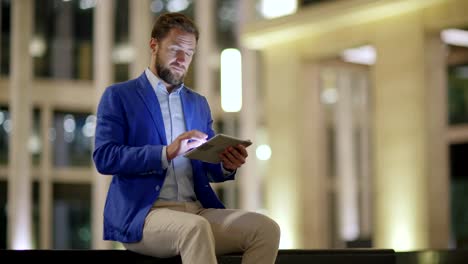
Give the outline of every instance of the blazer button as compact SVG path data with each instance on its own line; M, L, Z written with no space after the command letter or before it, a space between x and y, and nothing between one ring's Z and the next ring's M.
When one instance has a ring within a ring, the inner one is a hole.
M160 190L160 186L158 184L155 188L156 191L159 191Z

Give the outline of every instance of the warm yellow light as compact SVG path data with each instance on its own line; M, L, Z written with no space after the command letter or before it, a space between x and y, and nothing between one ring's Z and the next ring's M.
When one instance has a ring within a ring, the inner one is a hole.
M426 187L422 184L424 172L423 168L427 166L423 162L420 148L416 150L413 146L420 144L417 139L419 134L414 129L410 132L405 132L410 135L409 139L389 137L385 141L381 140L380 144L385 146L385 153L378 153L379 156L386 156L376 168L380 175L379 178L376 191L380 196L377 208L377 221L379 230L376 234L376 247L392 248L396 251L407 251L424 249L429 246L428 230L429 222L427 218L428 213L427 202L427 198L425 194ZM412 121L408 119L399 119L399 122L393 122L393 126L402 128L410 126Z
M288 226L281 228L280 244L279 247L281 249L294 249L294 244L291 232L288 227Z
M415 236L414 232L411 232L405 224L406 223L400 223L399 225L394 228L394 232L391 235L391 248L392 248L396 251L405 251L414 250L415 248L414 241L413 237Z
M221 56L221 105L222 109L226 112L237 112L241 110L242 104L242 88L241 55L240 51L236 49L229 48L222 51Z

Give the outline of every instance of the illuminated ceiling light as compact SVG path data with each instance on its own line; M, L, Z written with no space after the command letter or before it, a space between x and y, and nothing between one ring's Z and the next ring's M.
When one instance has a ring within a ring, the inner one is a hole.
M36 134L34 134L30 136L28 143L28 148L31 153L36 154L40 153L41 147L41 142L39 136Z
M222 109L226 112L237 112L241 110L242 106L242 77L241 58L241 54L239 50L231 48L222 51L221 56L221 105Z
M79 5L80 9L84 10L94 8L96 5L96 0L80 0Z
M63 127L66 132L72 133L74 132L76 128L76 124L75 119L73 115L68 114L64 116Z
M297 0L262 0L260 4L260 13L261 13L263 17L270 19L287 15L295 13L297 9Z
M167 7L168 11L173 12L180 12L188 8L189 4L190 4L188 0L171 0L167 3Z
M34 37L33 37L30 43L29 48L30 55L33 57L43 57L46 51L46 44L44 38L36 36Z
M376 51L374 47L370 45L366 45L360 47L348 49L344 50L341 55L342 59L347 62L360 64L371 65L375 64L376 58Z
M93 137L95 133L96 121L97 119L95 115L89 115L86 119L85 125L82 128L82 134L86 137Z
M263 145L259 145L256 149L256 157L260 160L261 160L265 161L270 159L272 153L271 150L270 146L265 144L261 144Z
M458 46L468 47L468 32L467 30L455 29L446 29L441 32L441 37L443 41L447 44L451 45Z

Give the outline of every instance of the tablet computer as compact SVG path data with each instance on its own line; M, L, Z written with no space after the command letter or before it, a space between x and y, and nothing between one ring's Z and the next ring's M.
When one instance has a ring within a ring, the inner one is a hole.
M190 159L194 159L199 160L210 163L218 163L221 161L219 157L220 153L224 151L226 147L233 146L240 144L246 147L250 146L253 143L249 140L245 140L223 134L217 134L209 140L204 143L196 148L193 149L187 152L184 156Z

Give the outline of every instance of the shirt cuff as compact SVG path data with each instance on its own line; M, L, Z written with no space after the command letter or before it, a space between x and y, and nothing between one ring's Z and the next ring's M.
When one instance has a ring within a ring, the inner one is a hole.
M166 146L163 146L162 150L161 159L161 164L163 169L167 169L169 165L169 161L168 163L167 157Z
M224 167L221 161L221 166L224 177L226 177L230 176L236 172L236 170L231 171L224 168Z

